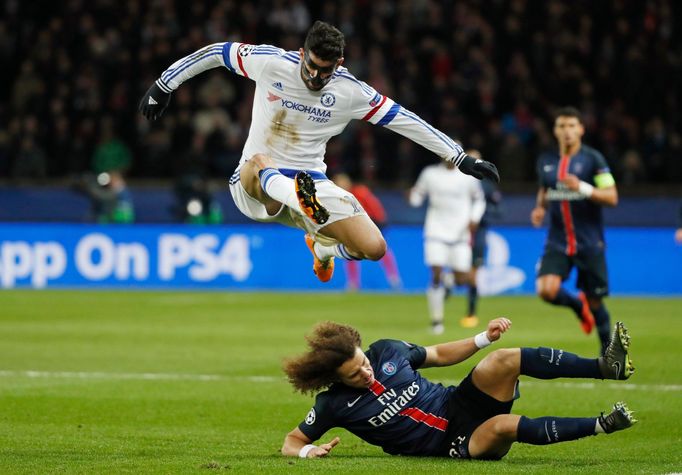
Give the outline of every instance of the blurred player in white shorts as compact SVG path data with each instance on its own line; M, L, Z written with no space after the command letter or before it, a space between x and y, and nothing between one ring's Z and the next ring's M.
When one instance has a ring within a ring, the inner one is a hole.
M427 300L433 332L440 335L444 330L444 304L449 287L453 285L471 285L471 269L472 257L471 238L485 210L485 198L480 182L462 173L450 163L426 166L410 192L410 204L415 207L421 206L428 198L428 205L424 229L424 255L425 263L431 270L431 281L427 291ZM479 323L475 315L468 314L459 322L466 327L473 327ZM446 282L451 276L450 271L454 272L454 282Z
M211 44L177 61L164 71L142 98L138 109L150 120L158 119L169 104L171 93L187 80L205 71L220 67L256 82L250 129L238 168L230 179L231 194L241 212L256 221L274 221L306 230L306 242L314 258L313 271L324 283L333 277L334 256L349 260L379 259L385 254L386 244L380 231L353 197L327 179L324 158L326 144L330 138L341 133L352 119L362 120L385 127L418 143L464 172L480 179L486 177L500 181L494 164L471 158L454 141L413 113L356 78L343 65L344 34L331 25L317 20L308 32L303 49L288 51L266 44L254 45L237 42L228 42Z

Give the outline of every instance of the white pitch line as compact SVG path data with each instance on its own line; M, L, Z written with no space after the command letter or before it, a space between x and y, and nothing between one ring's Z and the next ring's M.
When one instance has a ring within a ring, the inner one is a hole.
M228 381L243 380L258 383L268 383L286 381L284 377L264 376L253 375L249 376L206 374L160 373L128 373L94 372L43 371L29 370L21 371L5 370L0 370L0 377L15 377L54 379L92 379L115 380L127 380L192 381ZM581 389L596 389L603 387L616 390L639 391L676 392L682 391L682 384L649 384L606 382L575 382L540 380L531 381L524 379L521 382L521 387L546 386ZM460 381L450 380L438 380L437 382L448 384L456 384Z
M549 385L567 388L592 389L597 389L604 386L609 389L617 390L638 391L647 391L670 392L682 391L682 385L668 384L639 384L635 383L599 382L566 382L560 381L545 382L521 380L521 386L538 386Z
M0 377L16 377L37 378L88 379L123 380L161 380L190 381L224 381L241 379L253 382L271 382L282 379L269 376L231 376L211 374L193 374L171 373L121 373L99 372L77 372L55 371L38 371L32 370L22 371L0 370Z

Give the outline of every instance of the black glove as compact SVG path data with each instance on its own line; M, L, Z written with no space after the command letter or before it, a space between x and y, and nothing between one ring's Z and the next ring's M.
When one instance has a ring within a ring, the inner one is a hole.
M470 175L480 180L486 178L496 183L499 183L500 179L498 171L496 167L493 163L479 159L475 159L467 155L466 154L458 166L458 168L465 174Z
M148 120L155 120L162 116L170 101L171 94L163 91L159 88L155 82L147 91L141 100L138 109Z

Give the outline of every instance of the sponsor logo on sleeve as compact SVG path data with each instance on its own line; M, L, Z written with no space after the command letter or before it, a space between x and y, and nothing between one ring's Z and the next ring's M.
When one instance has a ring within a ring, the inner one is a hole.
M381 99L381 95L378 93L376 93L374 97L370 100L369 104L371 107L375 107L376 106L380 103Z

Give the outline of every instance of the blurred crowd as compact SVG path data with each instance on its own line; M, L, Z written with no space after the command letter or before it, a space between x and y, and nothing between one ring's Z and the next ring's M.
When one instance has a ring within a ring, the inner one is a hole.
M250 122L253 83L223 69L210 71L174 93L169 110L158 123L149 123L136 112L137 103L150 84L174 61L210 43L226 41L273 44L289 50L298 49L312 20L323 19L339 27L347 35L346 65L353 74L474 149L497 164L506 182L534 182L537 153L553 145L551 114L554 107L570 104L582 109L587 130L586 142L604 152L620 184L682 182L682 79L681 4L672 0L457 0L349 0L345 2L288 0L254 1L210 0L65 0L60 2L0 0L0 59L3 65L0 112L0 177L43 179L115 171L137 178L174 178L178 184L191 178L227 178L238 163ZM411 183L423 166L436 160L434 156L396 134L357 122L329 144L327 159L331 173L343 171L365 181L391 187Z

